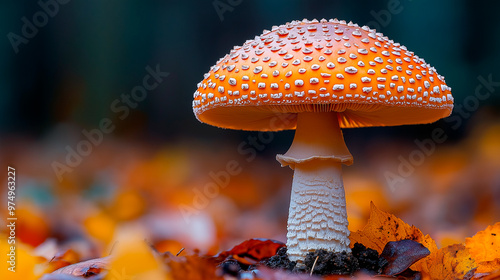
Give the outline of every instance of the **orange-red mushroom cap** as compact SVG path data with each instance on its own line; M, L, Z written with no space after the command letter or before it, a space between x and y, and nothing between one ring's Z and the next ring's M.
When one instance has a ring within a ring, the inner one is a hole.
M275 131L296 128L296 113L337 111L340 127L391 126L397 125L429 123L448 116L453 108L453 98L443 76L439 75L436 70L404 46L367 27L336 20L295 21L275 27L233 49L207 72L194 95L193 109L198 120L218 127L247 130Z

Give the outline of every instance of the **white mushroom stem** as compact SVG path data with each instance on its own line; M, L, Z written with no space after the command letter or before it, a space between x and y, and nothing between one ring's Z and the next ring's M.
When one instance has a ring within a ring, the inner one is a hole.
M327 113L298 113L296 133L291 147L285 155L277 155L277 160L284 166L289 165L294 171L288 221L287 246L289 258L293 261L303 261L307 253L319 249L336 252L349 251L349 235L344 188L342 178L342 163L349 165L352 163L352 157L345 145L340 127L337 113L333 112Z

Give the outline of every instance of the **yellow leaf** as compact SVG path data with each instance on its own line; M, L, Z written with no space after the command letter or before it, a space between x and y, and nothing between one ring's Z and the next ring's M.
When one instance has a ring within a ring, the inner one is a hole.
M39 278L43 271L38 271L37 267L46 260L40 257L34 256L31 247L20 243L17 239L15 244L8 244L7 242L8 238L4 235L0 235L1 240L0 245L0 249L2 256L2 263L0 271L0 279L19 280L34 280ZM16 246L13 253L11 246Z
M415 269L421 272L425 278L436 279L463 279L463 278L467 272L476 267L475 263L466 247L462 244L455 244L440 249L430 254L429 256L417 263ZM413 265L411 269L414 269Z
M433 239L426 235L424 236L420 230L414 226L410 226L400 219L393 215L380 210L371 202L370 217L366 226L362 230L350 233L351 248L356 243L360 243L367 247L377 250L379 254L382 252L386 244L391 241L396 241L408 239L413 240L422 244L429 249L431 253L437 250L437 246Z
M113 255L110 268L106 277L105 280L124 279L143 279L160 280L171 279L165 268L153 253L153 251L138 234L133 232L125 234L124 238L119 238L114 249Z
M492 226L488 226L485 230L479 232L471 238L466 238L465 244L471 255L475 259L477 263L488 262L494 261L496 259L500 258L500 222L499 222Z

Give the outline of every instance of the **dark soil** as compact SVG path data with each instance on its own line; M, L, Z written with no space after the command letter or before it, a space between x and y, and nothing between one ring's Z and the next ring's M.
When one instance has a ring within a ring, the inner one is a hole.
M379 274L382 272L382 268L386 266L389 262L384 258L379 256L378 252L375 249L367 248L363 245L357 242L352 249L352 253L354 257L358 260L359 269L370 274Z
M293 271L293 270L296 266L296 262L293 262L288 259L287 251L287 247L282 247L284 248L280 248L277 252L276 255L260 263L270 268L275 269L283 269L289 271Z
M295 273L312 273L318 275L343 274L341 275L352 274L361 270L366 273L371 274L380 274L387 262L384 258L380 257L377 251L366 247L361 244L357 243L353 246L352 253L343 252L339 253L330 252L323 250L319 250L311 252L307 255L303 264L292 262L288 259L285 247L279 249L276 255L260 263L260 264L273 269L281 269Z
M359 264L357 259L350 253L343 252L339 253L335 253L324 250L316 250L318 251L310 252L306 257L304 263L306 266L308 271L318 275L343 274L351 274L359 269Z
M219 265L219 268L221 268L222 272L223 275L227 275L235 277L237 277L242 269L240 265L237 260L232 259L228 259L224 261Z

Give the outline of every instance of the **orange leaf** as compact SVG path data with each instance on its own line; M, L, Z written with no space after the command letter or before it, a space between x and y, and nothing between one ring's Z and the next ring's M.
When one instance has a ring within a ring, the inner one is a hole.
M393 215L379 210L371 201L370 217L366 226L361 231L351 232L350 239L352 248L355 243L360 243L367 247L377 250L379 254L382 252L386 244L391 241L398 241L408 239L418 242L428 248L431 253L437 250L437 246L434 240L427 235L424 236L420 230L414 226L410 226L400 219Z
M84 226L90 236L95 238L108 244L112 240L117 224L115 220L104 212L100 212L96 214L88 217L84 220Z
M478 273L490 273L495 271L499 271L500 273L500 258L498 258L492 261L485 261L478 263L478 267L476 271Z
M468 272L476 267L475 263L466 247L462 244L455 244L440 249L434 252L422 261L416 264L416 268L415 269L421 272L423 276L432 279L463 279Z
M205 257L197 255L193 255L181 256L177 257L169 252L164 254L164 259L170 271L171 277L173 279L199 280L214 279L220 280L225 279L221 276L218 276L217 271L217 264L214 258L209 257Z
M35 247L39 245L49 237L50 233L50 229L48 223L47 225L48 218L43 215L42 211L33 206L28 207L17 210L17 216L22 217L16 226L16 238L19 238L23 243L28 244ZM36 232L36 234L32 233Z
M227 251L224 251L218 254L216 257L218 261L223 261L227 257L231 255L240 262L246 264L255 264L260 261L264 259L269 258L275 255L279 249L285 246L284 244L278 241L267 239L249 239Z
M118 220L122 220L126 221L135 219L143 215L146 209L146 202L144 198L138 191L134 190L129 190L127 191L123 191L117 194L114 201L111 206L110 210L112 217Z
M479 232L471 238L466 238L465 244L471 255L475 259L477 263L487 262L491 262L495 260L500 258L500 222L499 222L492 226L488 226L485 230Z
M79 257L78 253L77 253L71 249L58 253L48 262L45 272L48 273L55 271L61 268L78 262L79 258Z

